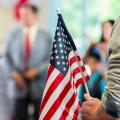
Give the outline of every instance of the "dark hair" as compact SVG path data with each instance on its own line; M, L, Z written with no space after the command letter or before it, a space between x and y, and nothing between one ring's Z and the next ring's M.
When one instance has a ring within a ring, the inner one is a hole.
M110 19L111 20L108 20L102 23L102 34L100 40L100 42L104 42L105 41L103 33L103 27L105 23L110 23L112 27L115 21Z
M98 61L102 60L101 59L101 54L99 48L98 49L94 43L93 45L91 45L88 49L86 53L86 57L85 55L84 60L88 58L88 57L92 57L96 59Z
M37 14L39 10L37 6L30 4L25 4L21 7L28 8L30 8L33 12L33 13Z

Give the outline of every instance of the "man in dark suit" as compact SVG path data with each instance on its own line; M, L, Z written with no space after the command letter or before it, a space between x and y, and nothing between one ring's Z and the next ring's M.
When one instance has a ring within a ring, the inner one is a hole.
M39 113L39 109L40 103L42 99L42 96L45 84L45 75L48 64L50 54L51 42L52 44L51 39L49 34L43 30L41 30L39 26L37 24L37 17L38 9L36 6L29 4L25 4L20 10L20 15L21 21L23 24L23 26L19 28L12 32L8 38L7 42L6 51L6 56L12 79L15 81L16 85L16 97L15 112L16 120L28 120L28 107L30 103L32 103L34 107L34 119L37 120Z

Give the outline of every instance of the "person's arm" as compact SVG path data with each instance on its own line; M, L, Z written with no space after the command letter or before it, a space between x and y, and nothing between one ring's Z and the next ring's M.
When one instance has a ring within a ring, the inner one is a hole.
M12 43L13 43L14 39L13 40L15 32L11 32L7 38L5 46L5 50L4 54L6 61L5 59L6 62L9 74L12 79L15 80L15 81L18 86L18 87L22 87L26 84L25 83L22 77L21 73L18 72L15 67L13 61L11 57L11 52L10 48Z
M12 38L14 35L14 34L12 31L7 37L5 45L5 46L4 50L5 48L4 53L5 59L9 73L10 73L11 76L12 74L12 72L15 71L15 66L14 68L13 62L11 57L11 53L9 52L11 52L10 48L13 41Z
M99 116L97 120L120 120L119 118L117 119L118 118L114 118L109 115L103 110L102 109L103 112L99 114Z
M119 118L117 119L118 118L114 118L106 113L102 106L103 105L101 105L98 111L98 115L99 117L95 120L120 120Z
M46 39L46 48L44 57L42 62L42 66L40 63L37 68L39 72L40 73L45 70L47 69L50 58L51 53L52 43L53 43L52 40L51 35L50 37L49 33L45 33Z
M106 112L110 115L117 118L120 118L120 16L116 21L113 27L111 34L111 36L108 54L109 55L108 64L107 78L107 82L105 90L102 96L102 104Z

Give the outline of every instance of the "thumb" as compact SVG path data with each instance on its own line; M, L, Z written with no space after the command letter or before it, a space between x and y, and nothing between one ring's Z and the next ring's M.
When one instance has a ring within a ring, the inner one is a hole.
M84 94L84 97L86 101L88 101L92 100L92 97L90 95L86 94Z

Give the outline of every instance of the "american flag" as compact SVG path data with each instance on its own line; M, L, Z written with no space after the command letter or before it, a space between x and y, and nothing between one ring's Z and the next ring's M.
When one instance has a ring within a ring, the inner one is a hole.
M83 78L87 81L89 80L89 76L86 71L85 67L81 59L76 50L76 48L72 38L67 29L64 22L61 14L58 14L58 21L52 49L49 67L48 68L47 79L46 83L46 87L44 91L43 98L41 105L40 112L40 116L39 120L77 120L80 109L80 102L77 96L77 89L80 84L83 83Z

